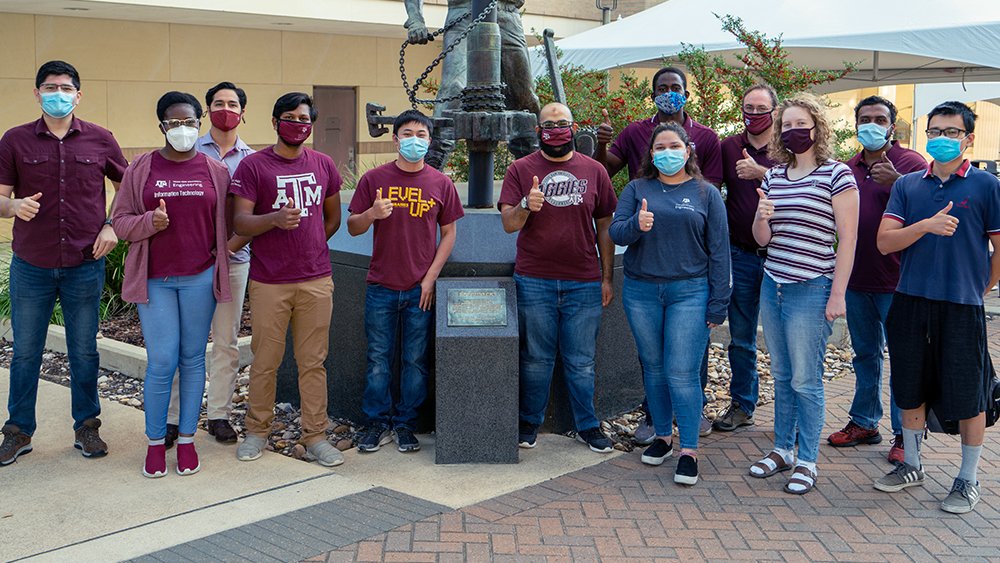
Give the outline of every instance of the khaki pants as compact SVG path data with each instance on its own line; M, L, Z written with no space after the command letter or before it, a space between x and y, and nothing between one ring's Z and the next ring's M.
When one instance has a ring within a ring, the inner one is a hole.
M249 286L252 332L251 349L254 355L254 361L251 368L246 426L249 433L265 439L269 436L273 420L277 370L284 354L287 328L291 324L294 352L299 374L298 381L301 406L302 443L308 447L325 439L325 431L328 425L326 372L323 364L328 354L334 285L330 276L306 282L287 284L266 284L251 280Z

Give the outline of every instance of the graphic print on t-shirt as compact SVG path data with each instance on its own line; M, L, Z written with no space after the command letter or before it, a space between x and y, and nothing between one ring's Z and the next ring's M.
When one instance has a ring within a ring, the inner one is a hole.
M407 208L410 216L420 218L436 204L433 199L423 200L423 189L415 187L388 187L387 198L391 200L393 207L403 208Z
M163 189L167 191L153 191L153 198L164 198L186 196L193 196L200 197L205 195L203 182L200 180L157 180L154 185L158 190Z
M545 197L547 203L556 207L565 207L571 205L580 205L583 201L583 196L587 191L588 180L578 178L569 172L562 170L549 173L540 183L539 188Z
M279 209L288 203L289 195L287 191L291 190L291 196L294 200L295 207L302 209L302 217L310 217L309 207L322 203L323 190L322 186L316 183L316 177L314 173L305 173L285 176L276 176L277 190L277 196L271 208Z

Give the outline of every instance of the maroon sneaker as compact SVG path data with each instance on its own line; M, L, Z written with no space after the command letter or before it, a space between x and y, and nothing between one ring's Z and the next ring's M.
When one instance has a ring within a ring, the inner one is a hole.
M896 434L893 443L888 455L888 461L895 464L900 464L904 463L905 456L904 451L904 442L901 434Z
M165 458L166 449L165 445L149 445L147 449L147 454L144 465L143 471L143 475L150 478L157 478L165 476L167 472Z
M882 438L877 428L873 430L867 430L850 421L844 429L829 436L828 441L832 446L839 447L844 447L855 446L862 443L867 444L876 444L881 442Z
M193 443L177 443L177 473L182 476L194 474L200 470L200 463Z

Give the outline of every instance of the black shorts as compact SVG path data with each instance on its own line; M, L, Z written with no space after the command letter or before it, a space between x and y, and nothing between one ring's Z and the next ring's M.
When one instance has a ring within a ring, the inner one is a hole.
M965 305L916 297L896 292L885 322L885 332L890 354L890 382L896 405L901 409L915 409L923 405L934 406L940 417L950 420L963 420L973 418L986 410L985 384L987 352L984 307Z

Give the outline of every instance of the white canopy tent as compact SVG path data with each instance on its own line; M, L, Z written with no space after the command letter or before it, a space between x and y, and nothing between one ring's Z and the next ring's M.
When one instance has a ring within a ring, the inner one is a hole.
M913 112L918 118L926 116L934 107L945 101L955 100L965 103L980 101L985 101L1000 105L1000 82L964 83L919 84L915 86Z
M721 54L734 65L740 64L731 54L746 49L729 33L722 30L721 15L739 16L749 30L759 30L771 38L780 36L794 64L825 70L843 69L842 61L860 62L859 71L816 90L830 92L873 86L919 83L1000 81L1000 3L996 0L795 0L670 0L624 19L557 41L564 57L560 61L599 70L621 66L661 67L663 57L677 55L685 42ZM533 62L536 76L547 71L541 56Z

